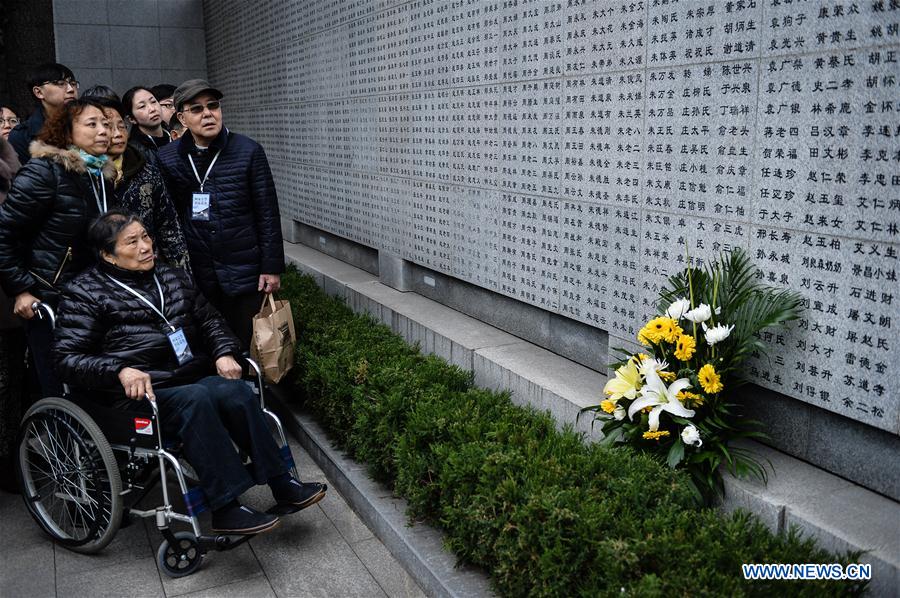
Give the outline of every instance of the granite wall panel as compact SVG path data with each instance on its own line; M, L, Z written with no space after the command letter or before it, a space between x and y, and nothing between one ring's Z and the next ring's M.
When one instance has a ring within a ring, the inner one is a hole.
M285 213L292 218L607 332L611 347L630 343L644 320L656 311L656 295L667 278L690 262L698 266L738 246L751 252L767 284L800 290L808 309L791 332L763 335L771 354L751 361L751 376L763 387L896 434L900 433L900 396L888 381L899 365L892 329L899 312L897 270L900 221L900 66L900 5L887 1L689 0L318 0L300 3L225 1L205 4L209 77L226 92L228 122L262 141L269 151Z

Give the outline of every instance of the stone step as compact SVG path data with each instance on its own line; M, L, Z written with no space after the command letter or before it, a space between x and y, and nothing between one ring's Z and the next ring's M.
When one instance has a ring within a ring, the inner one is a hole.
M477 386L512 392L512 401L550 411L560 425L572 424L591 438L599 438L599 429L592 426L590 417L577 417L581 408L596 403L607 378L600 373L415 293L398 291L379 282L376 276L303 245L285 243L286 258L310 276L329 294L343 298L355 312L370 314L411 343L418 343L424 352L432 353L474 373ZM868 551L860 560L873 565L872 595L895 596L900 589L900 503L790 456L754 442L748 446L772 463L774 470L767 483L726 477L725 510L744 508L756 514L771 530L781 533L793 524L820 541L822 546L834 551L857 550Z

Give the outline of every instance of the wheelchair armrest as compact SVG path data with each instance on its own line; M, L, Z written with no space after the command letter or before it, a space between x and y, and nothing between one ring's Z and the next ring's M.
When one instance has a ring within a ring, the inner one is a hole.
M247 368L247 376L253 376L260 379L262 378L262 371L260 367L248 354L241 355L241 360Z
M56 316L53 309L46 303L39 301L34 301L31 306L37 317L41 319L47 318L50 322L51 329L55 329L56 325Z

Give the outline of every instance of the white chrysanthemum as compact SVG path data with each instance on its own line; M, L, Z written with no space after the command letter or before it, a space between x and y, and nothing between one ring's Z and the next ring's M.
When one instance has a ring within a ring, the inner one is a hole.
M709 328L708 329L704 323L703 327L705 332L705 338L708 345L712 346L728 338L735 325L728 326L721 324Z
M666 310L666 316L675 320L680 320L691 308L690 301L685 298L680 298L672 303Z

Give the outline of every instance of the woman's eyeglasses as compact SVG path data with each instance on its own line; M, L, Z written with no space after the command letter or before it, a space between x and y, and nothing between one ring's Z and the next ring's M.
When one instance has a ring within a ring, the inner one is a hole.
M184 108L184 111L190 112L191 114L198 115L203 113L207 109L212 112L220 109L221 103L220 101L210 101L204 105L200 104L197 104Z
M4 118L0 117L0 126L5 125L3 124L8 124L13 127L17 126L20 122L20 119L15 117L8 118Z

